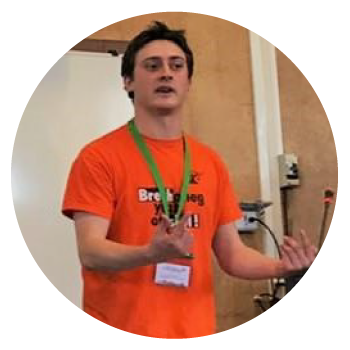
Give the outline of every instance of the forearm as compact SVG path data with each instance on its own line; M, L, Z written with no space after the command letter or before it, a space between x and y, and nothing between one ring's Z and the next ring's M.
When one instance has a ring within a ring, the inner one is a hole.
M240 278L257 280L262 279L270 279L276 277L285 277L302 269L310 266L316 255L316 251L315 247L311 245L304 232L302 235L303 244L301 245L294 240L288 237L284 239L284 243L281 247L282 251L282 259L274 259L264 255L257 251L243 244L233 222L220 226L217 231L213 241L213 248L221 268L229 274Z
M270 279L276 277L282 277L281 260L271 258L262 254L255 250L246 246L242 246L241 249L235 251L231 256L231 257L226 264L221 266L226 273L233 276L245 279L254 280Z
M107 240L97 240L94 242L90 242L89 249L82 250L79 254L82 265L91 270L117 271L128 270L139 267L150 265L156 262L154 257L152 256L151 251L148 245L140 246L131 246L110 241L106 239Z
M133 246L119 243L107 239L107 234L110 224L108 220L91 214L78 212L74 215L79 255L80 261L84 267L94 270L121 271L154 264L177 258L187 258L193 244L193 238L191 234L186 231L186 227L189 215L185 215L174 227L170 220L165 217L161 220L148 244L137 246Z

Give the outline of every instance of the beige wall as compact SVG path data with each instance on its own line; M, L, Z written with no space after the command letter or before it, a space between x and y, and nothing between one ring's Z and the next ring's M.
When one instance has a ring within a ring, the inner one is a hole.
M323 212L323 190L328 186L337 191L337 159L335 145L331 128L325 112L314 90L306 78L292 62L281 52L277 49L277 56L280 92L281 113L285 153L295 153L299 158L301 182L301 186L289 193L290 216L290 224L295 233L301 228L305 228L314 243L318 245L319 234ZM326 227L328 229L335 206L331 206Z
M162 13L146 15L128 19L109 26L90 36L90 39L129 40L154 20L164 21L172 28L185 29L195 57L195 70L193 84L187 104L185 126L186 130L218 151L228 166L240 200L252 200L260 198L259 181L254 123L249 42L249 34L246 29L230 22L210 16L185 13ZM321 207L316 203L311 212L310 208L326 181L336 187L335 154L334 145L327 119L317 97L305 79L291 63L279 54L278 59L280 79L283 125L285 148L287 152L296 152L300 159L303 187L293 198L291 212L296 226L301 225L307 228L316 239L316 231L310 226L318 224ZM225 276L214 263L216 288L218 331L226 330L241 324L255 317L258 313L253 304L252 298L256 294L267 291L266 282L257 282L241 281ZM260 250L262 249L262 240L259 232L251 235L244 235L243 239L246 244ZM323 146L316 151L314 144L321 137ZM307 212L300 203L310 203ZM299 119L297 123L291 122L289 115ZM316 120L317 130L309 137ZM292 102L294 107L286 112ZM325 162L317 162L317 157Z

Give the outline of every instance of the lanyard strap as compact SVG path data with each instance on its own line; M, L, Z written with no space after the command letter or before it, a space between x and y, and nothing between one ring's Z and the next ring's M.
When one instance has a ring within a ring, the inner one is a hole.
M161 197L161 201L166 215L169 219L169 210L166 190L156 164L152 156L150 151L147 146L137 128L133 120L128 122L128 127L139 149L143 155L147 163L155 181L159 192ZM178 222L184 206L188 192L188 188L190 180L191 166L190 151L186 140L184 136L184 165L183 180L178 210L175 215L175 223Z

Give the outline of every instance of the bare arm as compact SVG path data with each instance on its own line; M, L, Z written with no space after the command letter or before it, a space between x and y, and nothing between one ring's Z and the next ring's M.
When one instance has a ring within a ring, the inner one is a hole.
M274 259L266 256L255 250L244 245L240 238L233 222L228 224L220 226L215 236L213 243L213 248L218 260L220 267L227 273L233 276L246 279L269 279L275 277L281 277L306 267L310 266L316 255L316 251L304 235L303 240L303 245L298 244L294 239L287 238L282 246L283 255L282 259Z
M87 213L77 211L74 215L75 226L79 256L82 265L89 269L98 270L112 270L116 271L132 269L137 267L144 266L167 260L167 259L183 257L189 250L192 244L192 238L185 228L185 223L186 217L174 228L168 234L170 223L165 217L158 226L154 236L149 244L142 246L131 246L111 241L106 238L110 222L106 219Z
M255 250L244 245L240 238L234 223L230 223L225 225L220 226L215 236L213 244L213 248L219 264L224 271L230 275L241 278L248 279L267 279L278 276L280 273L280 265L279 261L265 256Z

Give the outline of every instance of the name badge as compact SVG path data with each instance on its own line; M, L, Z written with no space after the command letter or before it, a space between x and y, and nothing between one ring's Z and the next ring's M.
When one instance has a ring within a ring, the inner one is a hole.
M191 268L190 266L183 265L179 265L167 263L160 263L156 265L155 284L180 287L188 288L189 284Z

